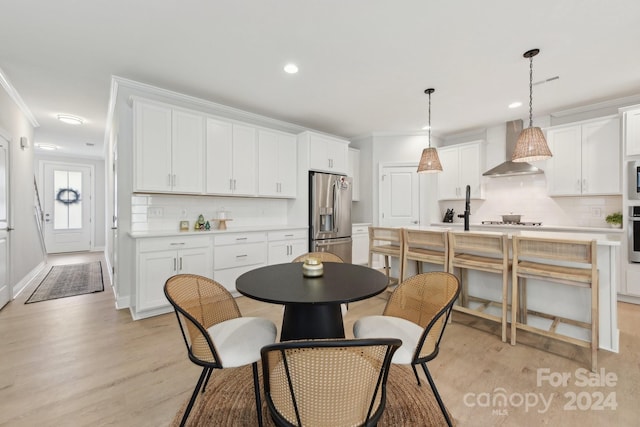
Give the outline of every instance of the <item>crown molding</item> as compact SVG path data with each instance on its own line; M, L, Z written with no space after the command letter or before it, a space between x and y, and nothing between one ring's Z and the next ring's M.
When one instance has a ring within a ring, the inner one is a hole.
M5 90L11 99L16 103L18 107L26 117L30 124L35 128L40 126L38 122L33 114L14 87L10 82L2 69L0 67L0 84Z
M553 112L549 115L553 118L555 117L560 118L579 114L607 108L620 108L640 103L640 94L608 100L596 103L568 109Z

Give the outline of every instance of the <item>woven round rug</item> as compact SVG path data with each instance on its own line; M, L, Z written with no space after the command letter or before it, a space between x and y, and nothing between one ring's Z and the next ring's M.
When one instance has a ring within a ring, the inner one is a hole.
M199 395L187 420L186 426L221 426L232 427L257 425L257 418L251 365L238 368L214 370L205 393ZM422 386L418 386L411 368L403 365L392 365L389 375L387 385L386 407L378 426L446 426L446 422L428 383L421 377ZM178 412L171 425L172 427L179 426L188 401L188 398ZM275 426L263 401L262 413L265 426ZM194 386L197 379L194 377Z

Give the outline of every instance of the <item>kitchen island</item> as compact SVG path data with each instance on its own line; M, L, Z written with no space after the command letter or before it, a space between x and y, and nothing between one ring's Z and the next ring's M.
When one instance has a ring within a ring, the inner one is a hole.
M612 229L612 233L560 231L552 231L547 228L537 227L503 226L489 225L491 232L472 225L470 230L475 233L500 234L507 234L509 240L515 235L530 237L555 238L562 240L595 240L597 244L597 258L599 278L599 348L614 352L619 352L619 334L617 320L617 285L620 278L620 242L624 234ZM589 289L560 285L556 283L530 279L527 288L527 304L529 309L577 320L588 322L590 315L590 302ZM469 270L468 275L468 290L470 295L494 301L501 301L502 296L501 276L480 271ZM557 332L580 339L589 339L589 331L567 325ZM448 229L453 230L461 230L461 224L451 224L426 227L406 227L411 229L436 230ZM544 327L544 320L533 317L529 322ZM487 312L500 316L499 308L490 307ZM509 275L509 288L511 288L511 275ZM425 272L431 267L425 264ZM440 266L430 266L435 270ZM491 308L496 312L490 312Z

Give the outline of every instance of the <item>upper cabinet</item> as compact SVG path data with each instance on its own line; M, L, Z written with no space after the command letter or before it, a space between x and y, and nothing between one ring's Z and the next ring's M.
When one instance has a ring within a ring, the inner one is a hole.
M207 166L206 179L206 194L254 196L257 194L256 175L257 129L253 126L210 118L206 118L206 162Z
M348 148L348 167L347 176L352 177L352 201L360 201L360 180L359 176L360 172L360 150L353 148Z
M135 99L133 107L134 111L134 191L186 193L202 193L203 189L204 120L203 116L193 112L174 108L168 105L144 100Z
M309 169L314 170L340 174L347 174L348 170L348 141L335 138L307 131L300 134L298 137L301 141L308 143L308 159Z
M626 155L629 156L640 155L640 107L626 110L623 114L624 120L624 130L626 150Z
M259 196L270 197L278 197L295 198L297 190L296 180L297 168L297 143L296 136L291 134L272 130L260 129L258 132L258 192Z
M596 195L621 194L620 152L620 119L616 116L577 124L559 126L547 129L547 140L553 157L546 162L545 172L547 179L548 192L550 196Z
M466 186L470 184L471 198L478 199L482 198L481 174L484 163L484 141L475 141L468 143L446 147L438 148L438 153L444 171L437 173L438 191L438 200L449 200L464 199L466 196Z

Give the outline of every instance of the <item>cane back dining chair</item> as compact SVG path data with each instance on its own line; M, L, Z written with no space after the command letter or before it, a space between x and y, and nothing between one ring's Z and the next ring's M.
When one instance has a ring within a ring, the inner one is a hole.
M165 295L174 308L190 360L203 368L186 409L180 425L184 426L200 389L203 393L213 370L236 367L252 364L258 424L262 426L262 409L257 364L260 359L260 350L264 345L275 343L276 327L272 322L266 319L255 317L242 317L235 300L226 288L209 278L190 274L181 274L170 277L166 282L164 288Z
M513 236L513 247L511 344L515 346L517 330L520 329L590 349L591 369L595 372L597 368L597 352L599 345L598 331L599 327L598 293L597 244L595 240L566 240ZM576 299L584 301L586 306L590 299L590 308L589 319L577 320L550 314L553 310L546 307L532 310L527 307L527 287L536 285L527 283L527 279L537 279L558 284L558 286L569 285L574 287ZM590 337L575 338L563 333L563 325L572 328L582 328L588 330ZM546 323L528 321L529 314ZM559 261L566 265L558 265ZM588 288L580 292L580 288Z
M386 384L392 355L401 344L400 339L379 339L345 340L328 340L291 341L266 346L261 350L265 399L273 420L277 426L333 427L348 426L375 426L384 411L386 396Z
M393 355L392 364L411 364L414 374L419 385L420 381L415 365L421 366L448 425L453 425L426 364L438 355L440 343L451 312L452 306L460 291L460 283L457 277L447 272L427 272L408 278L395 289L387 303L382 315L366 316L357 320L354 325L353 332L356 338L390 337L402 339L402 345Z

